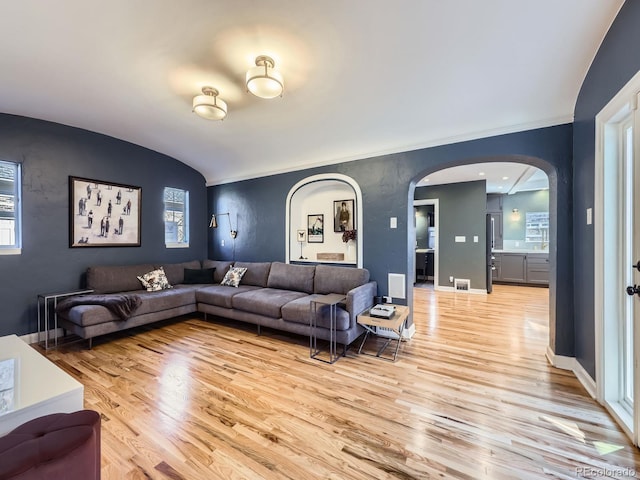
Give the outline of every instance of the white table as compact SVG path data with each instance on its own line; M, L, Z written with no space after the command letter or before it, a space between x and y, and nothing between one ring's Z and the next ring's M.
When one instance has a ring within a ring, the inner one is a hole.
M54 413L69 413L83 409L84 386L15 335L0 337L0 437L23 423L38 417Z

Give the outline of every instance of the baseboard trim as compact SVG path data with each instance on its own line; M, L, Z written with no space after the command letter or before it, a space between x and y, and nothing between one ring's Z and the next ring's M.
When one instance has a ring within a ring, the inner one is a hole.
M35 333L32 333L20 336L19 338L25 342L25 343L30 344L38 343L39 339L38 338L39 334L37 332L33 332Z
M552 350L550 346L547 345L546 356L549 363L556 368L572 371L575 376L592 398L596 399L596 383L586 371L582 365L577 361L575 357L571 357L556 355Z
M434 290L438 291L447 292L467 294L467 293L474 294L481 294L486 295L488 291L481 289L458 290L457 291L454 287L442 286L436 286L435 285Z
M575 366L573 372L584 387L593 399L596 399L597 393L596 395L597 390L596 383L591 377L581 364L575 359Z
M34 344L44 340L40 340L45 337L45 332L37 333L39 332L33 332L35 333L26 334L18 337L23 341L28 344ZM50 345L55 343L54 337L60 339L63 334L63 328L58 328L55 332L52 328L50 332L49 343Z
M415 325L413 322L411 325L404 329L403 334L403 338L406 339L410 339L415 335L416 329Z
M549 363L553 366L560 369L573 371L576 362L574 357L570 357L557 355L553 352L550 346L547 346L546 352L546 356Z

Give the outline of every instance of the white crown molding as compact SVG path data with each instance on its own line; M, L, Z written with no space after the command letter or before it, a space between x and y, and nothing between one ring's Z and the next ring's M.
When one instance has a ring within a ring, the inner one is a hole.
M294 166L287 168L270 170L259 173L223 179L211 179L206 181L206 187L221 185L297 171L332 165L392 154L407 152L423 149L502 135L555 126L573 122L575 116L571 114L537 121L489 129L436 139L426 140L418 144L404 145L382 150L365 152L355 155L317 161L309 163L300 163Z

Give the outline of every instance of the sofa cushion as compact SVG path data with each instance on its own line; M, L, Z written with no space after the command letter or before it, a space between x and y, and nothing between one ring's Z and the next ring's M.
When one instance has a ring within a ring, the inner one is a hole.
M112 266L92 266L87 269L87 287L94 290L97 293L113 293L140 290L141 286L140 282L137 277L155 269L154 265L150 264L140 264L138 265Z
M236 295L243 292L259 289L260 287L249 285L241 285L237 288L220 285L215 285L205 286L197 289L196 294L196 301L199 303L204 303L217 306L232 309L232 298Z
M194 261L170 264L159 264L156 268L162 266L170 284L173 285L184 283L184 269L200 269L200 261L194 259Z
M179 285L172 289L150 292L143 291L139 293L142 303L134 313L135 315L139 315L171 309L191 304L196 304L195 296L196 288L191 286Z
M267 286L273 289L291 290L300 292L313 293L314 275L316 266L296 265L285 264L280 262L273 262L270 271Z
M178 285L175 288L167 290L163 290L155 292L149 292L142 290L134 292L141 298L141 305L133 312L133 316L137 316L149 313L153 313L165 310L181 307L186 305L195 304L195 296L196 288L188 286ZM122 321L119 317L103 306L97 305L79 305L72 308L61 316L71 322L84 327L114 321Z
M214 278L215 268L196 269L184 268L184 278L182 283L187 284L209 284L214 283Z
M174 288L170 284L162 267L159 268L146 273L143 275L137 277L140 281L147 291L152 292Z
M293 300L306 296L304 293L294 291L269 288L261 288L237 294L232 297L232 307L239 310L271 317L276 318L281 318L281 307Z
M239 284L247 270L246 268L235 267L231 267L227 272L221 282L221 285L233 287L238 288Z
M239 267L247 269L241 281L241 284L252 285L262 287L266 287L267 285L269 274L271 266L271 262L235 262L233 267Z
M233 262L223 261L207 260L202 261L202 268L215 268L214 277L214 283L220 283L224 277L229 268L233 265Z
M286 321L310 325L311 305L312 300L319 297L320 295L313 294L292 301L281 307L282 318ZM330 306L326 305L317 305L317 326L324 328L330 328ZM348 312L339 306L336 307L336 330L348 330L350 325L350 318Z
M369 280L369 273L368 269L321 265L316 266L314 285L314 293L322 294L335 293L345 294L355 287L366 284Z

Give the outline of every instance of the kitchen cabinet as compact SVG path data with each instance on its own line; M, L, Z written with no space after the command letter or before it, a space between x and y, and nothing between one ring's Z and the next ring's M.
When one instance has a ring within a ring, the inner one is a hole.
M503 194L487 194L487 213L494 212L501 212L503 209Z
M549 263L548 254L527 254L527 274L526 276L528 284L536 284L549 285Z
M548 253L539 253L493 252L495 258L493 262L495 266L493 273L492 279L496 282L538 285L549 285L549 266Z
M416 252L415 265L416 272L415 281L424 280L426 279L426 252L422 251L420 252Z
M433 251L429 251L426 255L426 271L427 279L433 280L434 276L434 253Z
M501 265L500 280L505 282L526 283L526 254L508 253L502 253L501 258Z

